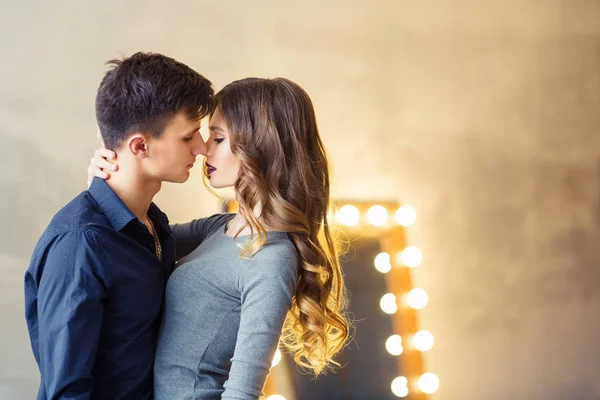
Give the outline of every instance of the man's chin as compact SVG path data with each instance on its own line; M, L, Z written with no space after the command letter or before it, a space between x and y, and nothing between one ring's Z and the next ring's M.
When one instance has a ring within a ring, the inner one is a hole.
M169 177L171 178L167 180L167 182L172 183L182 183L186 182L189 178L191 173L187 172L183 174L182 174L179 176L173 177Z

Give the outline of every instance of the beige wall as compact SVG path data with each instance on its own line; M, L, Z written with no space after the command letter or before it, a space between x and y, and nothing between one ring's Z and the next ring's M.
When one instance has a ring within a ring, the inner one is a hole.
M418 225L410 230L411 242L423 248L425 259L416 281L430 293L430 304L422 313L423 326L434 332L437 342L426 362L442 381L436 400L553 399L600 399L600 290L600 212L599 205L600 101L600 2L592 0L510 0L499 2L481 0L367 1L240 2L156 1L103 2L79 1L0 1L0 137L1 183L0 234L0 399L33 399L38 379L23 319L22 276L33 246L52 215L85 186L85 166L96 144L93 99L107 59L139 50L161 51L191 65L219 86L245 76L287 76L304 86L315 100L322 134L332 157L335 198L396 199L411 204L419 211ZM215 212L218 202L205 193L197 171L189 184L165 187L158 203L177 221Z

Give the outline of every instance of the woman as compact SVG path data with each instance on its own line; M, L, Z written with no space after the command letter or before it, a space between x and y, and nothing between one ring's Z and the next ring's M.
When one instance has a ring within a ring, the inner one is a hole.
M167 283L164 316L155 360L155 398L160 399L258 399L267 376L273 355L279 342L293 355L296 363L317 375L336 362L331 359L343 346L348 336L348 325L343 314L344 286L339 262L327 218L330 201L328 162L318 131L312 102L306 92L296 84L284 78L270 79L249 78L229 84L216 95L215 107L210 117L205 170L205 175L213 188L234 187L239 209L238 214L220 214L172 227L177 241L178 266ZM106 178L99 167L93 173ZM96 159L96 165L106 166L105 161Z

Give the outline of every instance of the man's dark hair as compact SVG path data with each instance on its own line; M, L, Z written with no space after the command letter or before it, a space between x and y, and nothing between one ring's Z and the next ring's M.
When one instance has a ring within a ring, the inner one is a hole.
M105 147L114 150L121 146L127 137L138 130L154 137L160 137L173 116L179 112L185 112L190 119L198 120L204 117L211 111L214 92L210 81L184 64L162 54L138 52L130 57L106 62L112 67L105 75L98 90L96 100L96 116Z

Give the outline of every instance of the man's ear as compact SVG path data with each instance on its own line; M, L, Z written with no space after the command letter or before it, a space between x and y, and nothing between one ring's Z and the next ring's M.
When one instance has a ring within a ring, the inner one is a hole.
M129 150L136 158L143 159L148 157L147 138L142 134L134 134L128 139L127 146Z

